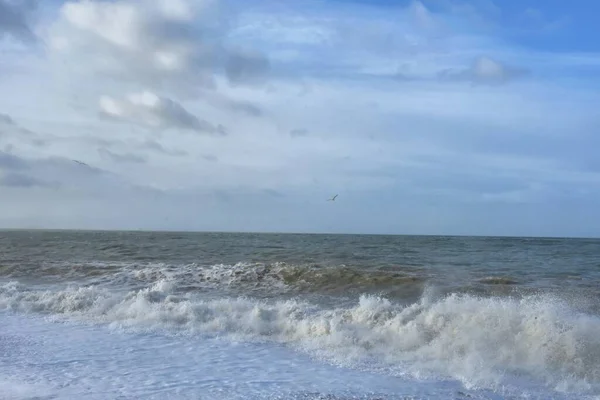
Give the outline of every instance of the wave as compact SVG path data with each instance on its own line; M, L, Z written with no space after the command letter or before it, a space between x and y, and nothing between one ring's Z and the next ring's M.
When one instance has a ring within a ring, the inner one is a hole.
M38 264L31 264L13 263L0 265L0 276L6 278L15 278L30 277L33 279L47 279L60 281L66 279L79 279L100 277L108 277L115 275L131 266L131 263L123 262L106 263L100 262L73 263L61 262L43 262Z
M244 289L246 292L266 290L270 293L340 293L373 291L382 290L386 288L404 288L408 287L423 288L428 276L412 268L407 268L400 267L395 270L365 269L344 266L328 267L316 265L298 265L282 263L267 264L255 263L240 263L233 265L218 264L207 267L199 267L194 265L186 266L169 267L153 265L133 272L135 278L147 283L151 283L161 279L177 282L187 290L205 287L224 287Z
M176 264L154 263L144 264L122 263L96 263L83 264L63 263L48 263L28 269L18 265L0 266L0 276L11 279L34 278L51 282L72 281L80 281L90 284L102 283L135 286L151 284L159 280L168 280L177 283L177 287L183 290L191 290L209 288L223 288L238 289L245 293L264 291L270 293L325 293L370 292L393 288L399 290L406 289L407 294L419 296L429 276L418 268L401 266L391 269L364 268L344 266L323 266L312 264L298 264L276 263L271 264L255 263L220 264L205 266L194 264Z
M489 276L479 280L479 282L483 284L494 285L515 285L520 284L518 283L520 282L513 278L505 276Z
M324 308L301 300L271 301L243 298L202 299L194 293L176 294L172 282L161 280L150 287L118 294L95 286L67 288L63 290L29 290L15 281L0 287L0 309L22 312L35 312L99 323L122 329L153 330L176 333L225 335L237 340L271 341L291 346L328 361L343 365L377 370L397 374L409 373L421 377L442 375L461 380L468 386L495 387L502 384L507 376L523 376L538 380L558 390L585 390L599 393L600 384L600 318L576 311L568 302L548 296L489 298L455 294L439 297L428 291L418 302L405 306L377 296L364 295L352 306Z

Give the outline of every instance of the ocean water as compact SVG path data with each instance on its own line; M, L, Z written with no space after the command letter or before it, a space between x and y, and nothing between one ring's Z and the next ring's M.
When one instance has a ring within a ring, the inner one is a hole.
M29 231L0 231L0 399L373 399L600 399L600 240L567 239L188 233Z

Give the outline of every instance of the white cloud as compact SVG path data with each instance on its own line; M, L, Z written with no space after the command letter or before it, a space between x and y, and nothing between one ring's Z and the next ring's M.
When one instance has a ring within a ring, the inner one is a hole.
M134 93L121 100L106 96L101 97L99 103L101 114L105 116L116 120L128 122L152 128L167 129L172 128L212 134L226 134L225 128L221 125L215 126L208 122L200 119L186 110L183 106L173 100L163 97L161 97L150 91L146 91L139 93Z
M519 68L511 67L489 57L483 56L477 58L469 68L461 70L445 70L440 73L441 79L458 80L466 80L474 83L487 84L502 84L514 79L522 77L527 74L526 70Z
M209 44L197 41L187 32L195 10L187 8L180 9L165 7L163 2L140 0L110 2L104 1L87 1L66 2L61 8L59 20L50 27L50 43L59 54L84 63L84 68L92 72L108 74L120 80L137 80L147 84L155 80L172 79L187 79L196 74L195 84L209 79L208 70L211 65L214 51Z
M184 91L194 87L214 87L214 74L222 73L227 69L227 76L239 83L240 71L256 73L256 69L262 69L266 59L262 54L244 49L230 50L223 42L222 38L225 27L218 21L218 3L211 0L190 1L186 0L165 1L141 0L98 1L83 0L67 2L61 7L59 19L48 28L49 41L59 60L67 59L79 63L74 69L85 74L103 74L121 82L131 83L135 82L157 89L178 89Z
M438 25L428 9L424 5L421 1L414 1L411 6L411 11L418 25L423 28L428 30L437 27Z

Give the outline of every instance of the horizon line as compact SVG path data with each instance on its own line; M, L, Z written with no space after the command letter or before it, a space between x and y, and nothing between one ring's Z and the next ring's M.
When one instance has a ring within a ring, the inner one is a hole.
M126 233L176 233L199 234L228 234L285 235L344 236L376 236L421 237L444 237L467 238L484 238L527 239L554 239L587 240L600 240L600 236L596 237L592 236L549 236L513 235L506 235L498 234L494 235L476 234L427 234L423 233L419 234L403 233L366 233L344 232L304 232L282 231L241 231L219 230L180 230L158 229L110 229L106 228L102 229L76 228L4 228L0 227L0 232L22 231L73 232L103 232Z

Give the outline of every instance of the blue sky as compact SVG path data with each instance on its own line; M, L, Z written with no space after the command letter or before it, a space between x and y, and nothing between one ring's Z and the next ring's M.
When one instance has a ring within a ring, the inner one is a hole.
M0 198L0 226L14 228L142 229L494 235L600 236L598 203L600 199L600 164L598 160L600 48L594 10L600 7L593 2L457 0L391 1L321 0L290 1L192 0L136 0L41 2L0 0ZM325 201L335 193L340 195L335 203Z

